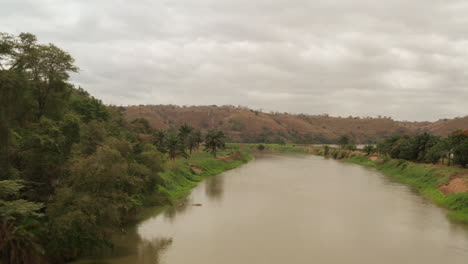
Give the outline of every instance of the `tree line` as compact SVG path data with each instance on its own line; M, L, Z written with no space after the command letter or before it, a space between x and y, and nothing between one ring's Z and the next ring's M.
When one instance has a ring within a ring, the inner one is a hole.
M363 150L367 154L369 155L375 152L396 159L402 159L416 162L431 163L435 164L440 163L445 164L449 166L454 165L459 165L463 167L468 167L468 130L458 130L446 137L436 136L426 132L415 135L400 135L390 137L374 145L366 145Z
M167 153L168 157L173 160L178 156L186 158L190 156L194 150L198 150L203 141L204 143L204 151L210 152L215 158L218 151L225 148L225 142L226 138L223 131L217 130L209 130L203 140L201 131L195 129L191 126L184 124L176 131L157 130L153 135L153 143L161 153Z
M188 126L181 126L178 131L158 131L150 141L144 140L139 136L142 132L151 133L144 119L128 122L117 108L108 107L82 89L69 82L70 73L79 71L71 55L52 44L39 44L34 34L24 33L14 35L0 32L0 263L62 263L101 247L110 245L109 238L114 231L120 229L145 204L163 204L169 202L164 194L157 191L159 186L164 184L159 174L164 170L167 160L187 156L205 141L205 149L215 156L218 150L224 147L224 134L216 130L209 131L205 137Z

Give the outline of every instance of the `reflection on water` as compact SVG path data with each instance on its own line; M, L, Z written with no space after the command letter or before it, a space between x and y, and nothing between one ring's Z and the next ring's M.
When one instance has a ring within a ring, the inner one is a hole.
M208 197L214 200L218 200L222 198L223 193L224 181L224 177L218 177L214 176L216 177L209 177L206 181L206 185L205 192Z
M165 249L166 249L170 246L172 242L172 238L155 238L151 240L143 240L138 246L139 251L138 254L139 259L137 263L146 264L160 264L161 258L163 254Z
M453 264L468 263L468 231L466 227L448 221L443 210L433 205L404 186L391 180L371 169L312 156L266 155L242 167L205 180L196 187L185 201L159 215L147 219L126 234L116 238L117 248L111 252L103 253L92 262L85 260L79 263L101 263L124 264L150 263L157 264L184 264L189 263L202 264L221 263L226 264L253 263L257 264L312 263L328 264L337 263L365 264L416 263L448 263Z
M114 242L115 244L114 248L110 249L106 249L101 252L92 259L85 259L73 263L88 264L125 264L129 263L136 264L162 264L165 251L169 248L173 241L173 238L160 237L149 239L142 239L135 230L125 235L121 235L116 237Z
M177 204L173 206L168 208L164 211L162 212L162 216L165 218L171 220L169 221L173 221L178 213L185 211L190 205L188 204L188 200L186 199L183 201L181 201Z

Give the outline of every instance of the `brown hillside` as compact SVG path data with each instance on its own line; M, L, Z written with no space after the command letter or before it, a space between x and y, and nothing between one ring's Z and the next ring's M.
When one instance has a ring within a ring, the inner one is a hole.
M391 135L402 134L412 134L427 131L439 135L447 135L458 129L468 129L468 116L461 118L439 120L435 122L411 122L395 121L388 117L380 118L369 118L349 117L345 118L320 115L296 115L284 113L263 113L242 107L226 106L198 106L182 107L171 105L157 105L153 106L130 106L121 108L128 120L132 121L138 118L144 118L148 120L152 128L168 130L174 129L185 123L203 131L215 128L223 130L229 136L232 141L255 142L274 142L325 143L332 142L342 135L349 135L359 142L366 142L378 140Z

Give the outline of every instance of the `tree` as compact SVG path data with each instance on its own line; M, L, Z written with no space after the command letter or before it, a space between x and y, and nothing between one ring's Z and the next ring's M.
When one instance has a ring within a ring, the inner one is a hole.
M24 188L23 182L15 180L5 180L0 182L0 262L5 263L17 263L21 264L34 263L38 263L44 249L40 246L37 232L39 224L39 219L43 216L39 211L44 204L32 202L20 198L20 190Z
M109 112L104 104L99 100L95 98L88 95L86 97L81 95L86 92L81 88L79 89L73 92L78 95L73 95L70 103L73 110L79 114L82 120L87 123L92 120L103 121L108 120L109 116Z
M443 163L444 156L445 157L450 158L449 154L451 149L449 143L447 139L440 139L436 144L429 148L426 152L424 159L425 162L429 162L435 164L436 164L441 158Z
M345 148L350 142L350 140L348 136L344 135L342 136L338 139L338 144L339 144L341 148Z
M206 136L205 139L205 151L210 152L216 158L216 154L219 149L223 149L225 146L225 136L223 132L218 130L210 130Z
M179 135L173 132L167 135L166 144L166 150L168 154L170 159L173 160L177 157L180 156L185 158L189 157L188 156L185 150L185 144L182 143L180 139Z
M151 132L151 126L148 120L144 118L138 118L134 120L130 123L134 126L133 130L139 133L144 133L146 134Z
M192 132L192 136L193 136L192 140L193 140L195 144L195 147L197 150L203 141L202 135L200 130L196 130Z
M327 157L330 151L330 147L327 145L325 145L324 148L324 156Z
M126 212L133 210L136 205L131 196L138 193L144 185L143 179L128 175L128 163L119 151L109 146L105 145L97 148L96 152L86 157L77 157L70 162L70 176L56 189L56 194L49 203L46 212L49 219L49 231L52 238L48 246L52 252L58 251L63 253L65 259L70 259L84 252L88 252L94 248L110 245L106 242L110 234L105 231L121 225Z
M401 136L393 136L389 138L388 138L383 141L378 143L376 148L379 153L385 155L391 155L392 150L393 146L397 141L401 139Z
M98 146L102 145L104 141L107 136L107 132L104 127L102 123L94 120L82 126L82 130L80 142L81 141L80 147L83 153L89 155L95 152Z
M63 105L71 90L71 85L67 82L69 78L69 73L80 70L74 64L74 59L66 52L52 44L44 45L38 44L35 35L28 33L22 33L16 36L5 33L0 33L0 69L4 71L21 72L29 82L31 89L37 120L45 114L55 117L63 111Z
M166 142L167 132L162 130L159 130L155 132L153 136L153 143L160 152L165 153L166 153Z
M180 125L179 131L178 129L179 135L182 138L187 138L190 133L194 130L190 125L184 124L181 127Z
M181 144L183 144L185 149L188 150L189 148L188 143L190 134L194 131L193 127L190 126L186 124L183 124L183 125L179 127L178 134L180 141Z
M190 154L191 154L193 150L197 148L198 142L198 136L193 133L192 133L188 136L187 141L187 145L186 143L187 149L188 149Z
M453 160L455 164L458 164L462 166L463 167L467 167L468 163L468 139L461 141L460 144L459 144L453 148L453 153L454 157Z
M464 141L468 141L468 130L458 130L454 132L448 137L448 140L451 148L451 152L448 155L453 154L453 162L456 164L462 165L463 167L464 160L468 157L464 156L463 157L464 149Z
M367 145L365 145L363 149L364 152L368 155L372 154L374 151L374 146L369 144Z

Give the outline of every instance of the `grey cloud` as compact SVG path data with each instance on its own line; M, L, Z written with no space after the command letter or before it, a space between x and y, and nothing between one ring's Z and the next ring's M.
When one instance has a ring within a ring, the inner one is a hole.
M465 32L468 27L468 4L461 0L396 0L392 1L358 0L275 1L259 0L203 0L117 1L3 0L0 9L0 31L15 33L26 31L37 34L40 41L55 43L73 55L82 71L72 77L74 81L107 103L120 105L135 104L224 104L243 105L267 110L317 114L376 116L390 115L398 119L427 120L466 115L468 96L468 37Z

